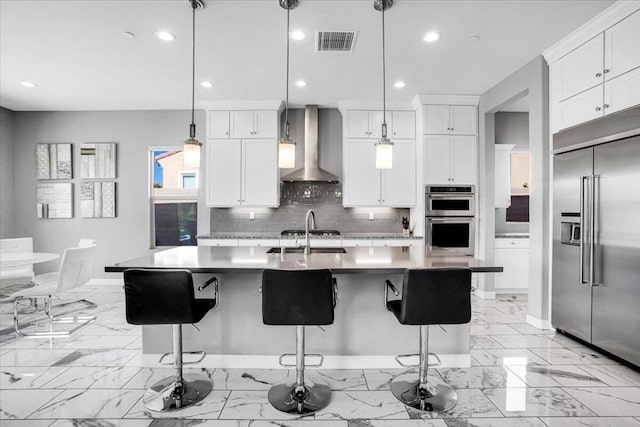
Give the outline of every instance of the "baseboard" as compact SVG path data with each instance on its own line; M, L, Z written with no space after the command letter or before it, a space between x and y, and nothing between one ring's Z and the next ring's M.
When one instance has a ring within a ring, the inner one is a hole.
M501 289L496 289L495 294L498 295L528 295L528 289L516 288L510 288L512 289L506 288L499 288Z
M475 295L482 299L491 300L495 300L496 296L496 292L494 291L484 291L479 289L475 289L473 292Z
M553 329L551 325L549 320L545 320L539 319L528 314L527 313L526 319L527 323L539 329L549 330Z
M207 355L203 361L197 364L189 365L187 367L218 368L255 369L290 369L279 366L279 356L271 355ZM385 355L371 355L353 356L329 355L324 357L324 363L320 369L402 369L393 356ZM470 367L471 359L469 354L437 354L441 361L441 367L459 368ZM161 354L143 354L141 360L142 367L160 367L159 360ZM189 361L189 356L185 356L185 360Z
M124 283L122 278L117 279L113 278L93 278L89 280L88 285L94 285L115 286L123 286Z

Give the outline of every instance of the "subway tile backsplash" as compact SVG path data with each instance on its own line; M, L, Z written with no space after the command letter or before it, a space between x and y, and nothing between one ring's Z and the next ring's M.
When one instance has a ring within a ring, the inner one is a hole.
M381 233L402 232L402 216L409 217L409 209L385 208L343 208L342 203L342 185L338 183L287 182L281 184L281 202L279 208L211 208L211 232L277 232L287 229L304 229L304 223L305 215L308 209L313 209L316 215L318 229L336 229L342 232ZM369 212L374 213L374 220L369 220ZM253 212L254 219L249 218Z

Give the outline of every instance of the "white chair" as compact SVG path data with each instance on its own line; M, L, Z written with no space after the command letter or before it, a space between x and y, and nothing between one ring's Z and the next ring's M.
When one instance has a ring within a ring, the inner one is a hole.
M27 265L11 268L4 269L0 270L0 287L3 288L14 285L25 285L29 284L34 276L33 264L27 264ZM0 239L0 257L6 254L21 253L33 253L33 240L31 237L23 238Z
M51 283L57 279L59 271L52 272L40 274L34 277L31 281L32 284L39 286ZM81 238L78 243L77 247L86 247L91 246L96 244L94 239Z
M51 297L60 295L88 282L92 269L92 258L97 246L93 245L85 247L68 248L63 253L59 271L56 279L41 285L19 291L11 295L14 300L14 327L17 334L21 336L52 337L68 336L76 330L94 320L97 316L59 317L55 317L52 312ZM51 323L57 323L74 324L73 328L62 331L53 331L26 333L21 331L18 316L18 305L21 300L26 299L33 300L38 298L45 298L44 310ZM93 308L97 306L87 300L79 300Z

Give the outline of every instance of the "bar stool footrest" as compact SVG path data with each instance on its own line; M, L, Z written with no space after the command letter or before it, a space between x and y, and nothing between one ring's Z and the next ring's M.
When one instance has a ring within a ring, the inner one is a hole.
M184 360L181 365L190 365L199 363L203 361L206 356L206 352L202 351L196 351L192 352L182 352L182 355L200 355L199 359L192 361L185 362ZM174 361L168 362L164 362L164 359L169 356L173 356L175 353L170 352L168 353L164 353L160 358L158 363L165 365L169 365L174 366Z
M413 354L403 354L395 356L395 359L397 363L404 367L418 367L420 363L416 364L403 363L402 358L417 357L419 360L420 355L418 352ZM433 353L427 353L427 357L432 356L436 359L436 363L428 363L428 367L437 367L443 365L437 354Z
M315 364L310 364L304 363L304 367L319 367L323 365L324 359L323 355L319 354L304 354L305 362L307 357L315 357L319 358L319 362ZM285 367L294 367L298 366L294 363L294 364L283 363L283 359L287 357L291 357L295 358L297 354L291 353L287 353L279 355L279 362L280 366Z

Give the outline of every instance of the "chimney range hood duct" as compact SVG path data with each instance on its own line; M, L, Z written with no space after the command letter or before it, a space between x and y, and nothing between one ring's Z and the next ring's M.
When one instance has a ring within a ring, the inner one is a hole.
M328 182L335 183L341 180L335 175L318 167L318 109L317 105L305 105L305 112L304 167L281 177L281 181L292 182L302 181L315 182Z

